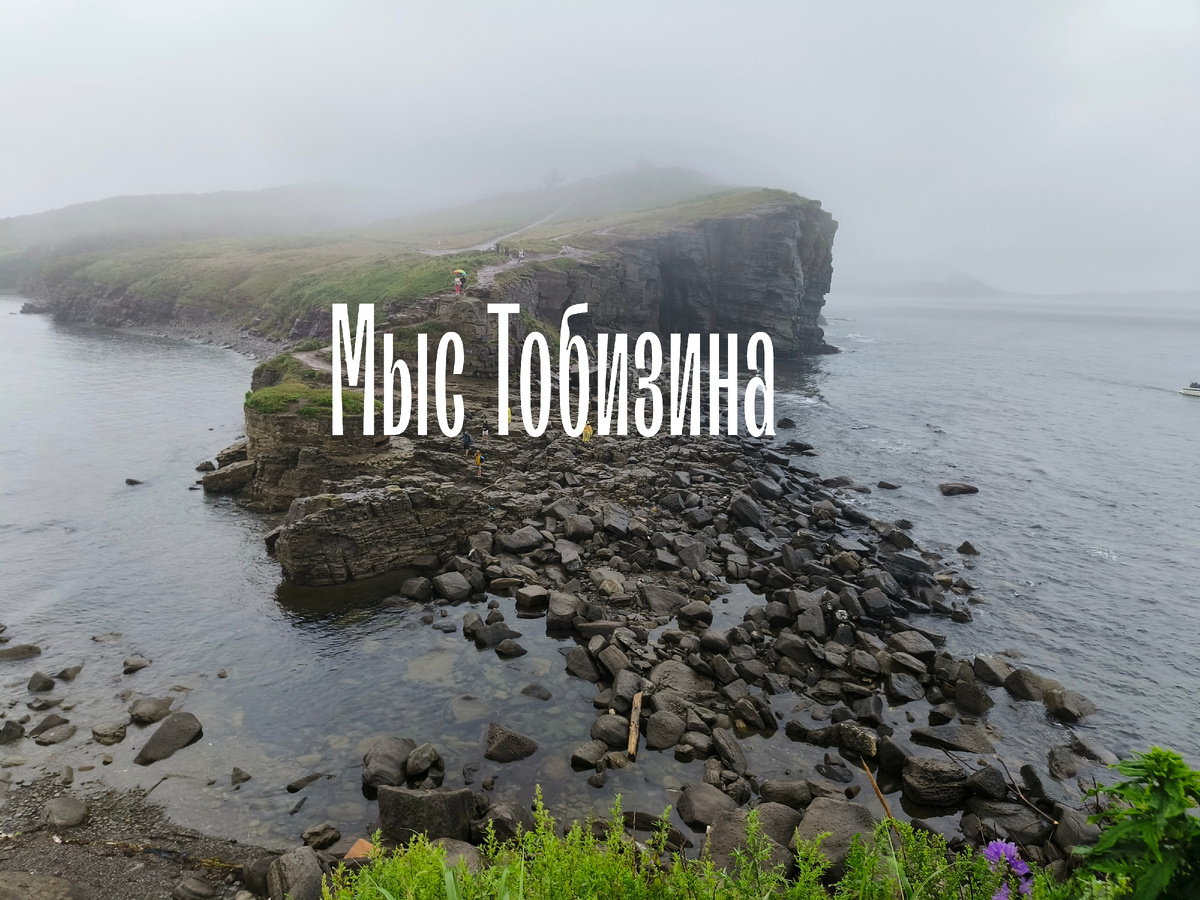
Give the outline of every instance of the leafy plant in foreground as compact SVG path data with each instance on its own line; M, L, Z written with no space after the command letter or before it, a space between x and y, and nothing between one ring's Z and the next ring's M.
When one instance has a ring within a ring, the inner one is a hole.
M1087 794L1093 797L1106 796L1115 802L1089 819L1104 828L1095 846L1079 851L1084 857L1088 871L1129 880L1133 887L1132 900L1194 900L1200 896L1200 819L1188 811L1200 806L1200 772L1191 769L1178 753L1154 746L1148 751L1114 766L1127 780L1111 786L1100 786Z

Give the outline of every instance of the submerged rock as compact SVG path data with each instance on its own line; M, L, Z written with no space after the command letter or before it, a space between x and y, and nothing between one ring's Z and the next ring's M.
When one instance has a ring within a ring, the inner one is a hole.
M134 759L135 764L145 766L168 758L176 752L200 739L204 731L199 721L191 712L176 712L167 717L161 724Z

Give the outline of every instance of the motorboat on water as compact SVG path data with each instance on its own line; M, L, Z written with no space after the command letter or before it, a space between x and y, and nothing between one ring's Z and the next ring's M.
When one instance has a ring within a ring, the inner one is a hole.
M1200 397L1200 382L1192 382L1189 387L1180 391L1181 394L1188 396Z

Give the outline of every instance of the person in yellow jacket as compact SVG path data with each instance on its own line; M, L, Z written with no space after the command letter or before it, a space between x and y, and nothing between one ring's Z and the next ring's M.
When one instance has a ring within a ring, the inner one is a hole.
M584 443L590 442L593 432L590 422L585 424L582 434L582 439Z

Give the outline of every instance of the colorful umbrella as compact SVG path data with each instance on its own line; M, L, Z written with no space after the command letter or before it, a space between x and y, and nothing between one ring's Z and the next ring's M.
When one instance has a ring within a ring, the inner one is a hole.
M455 269L453 272L454 275L463 275L465 276L467 274L465 270L459 269Z

